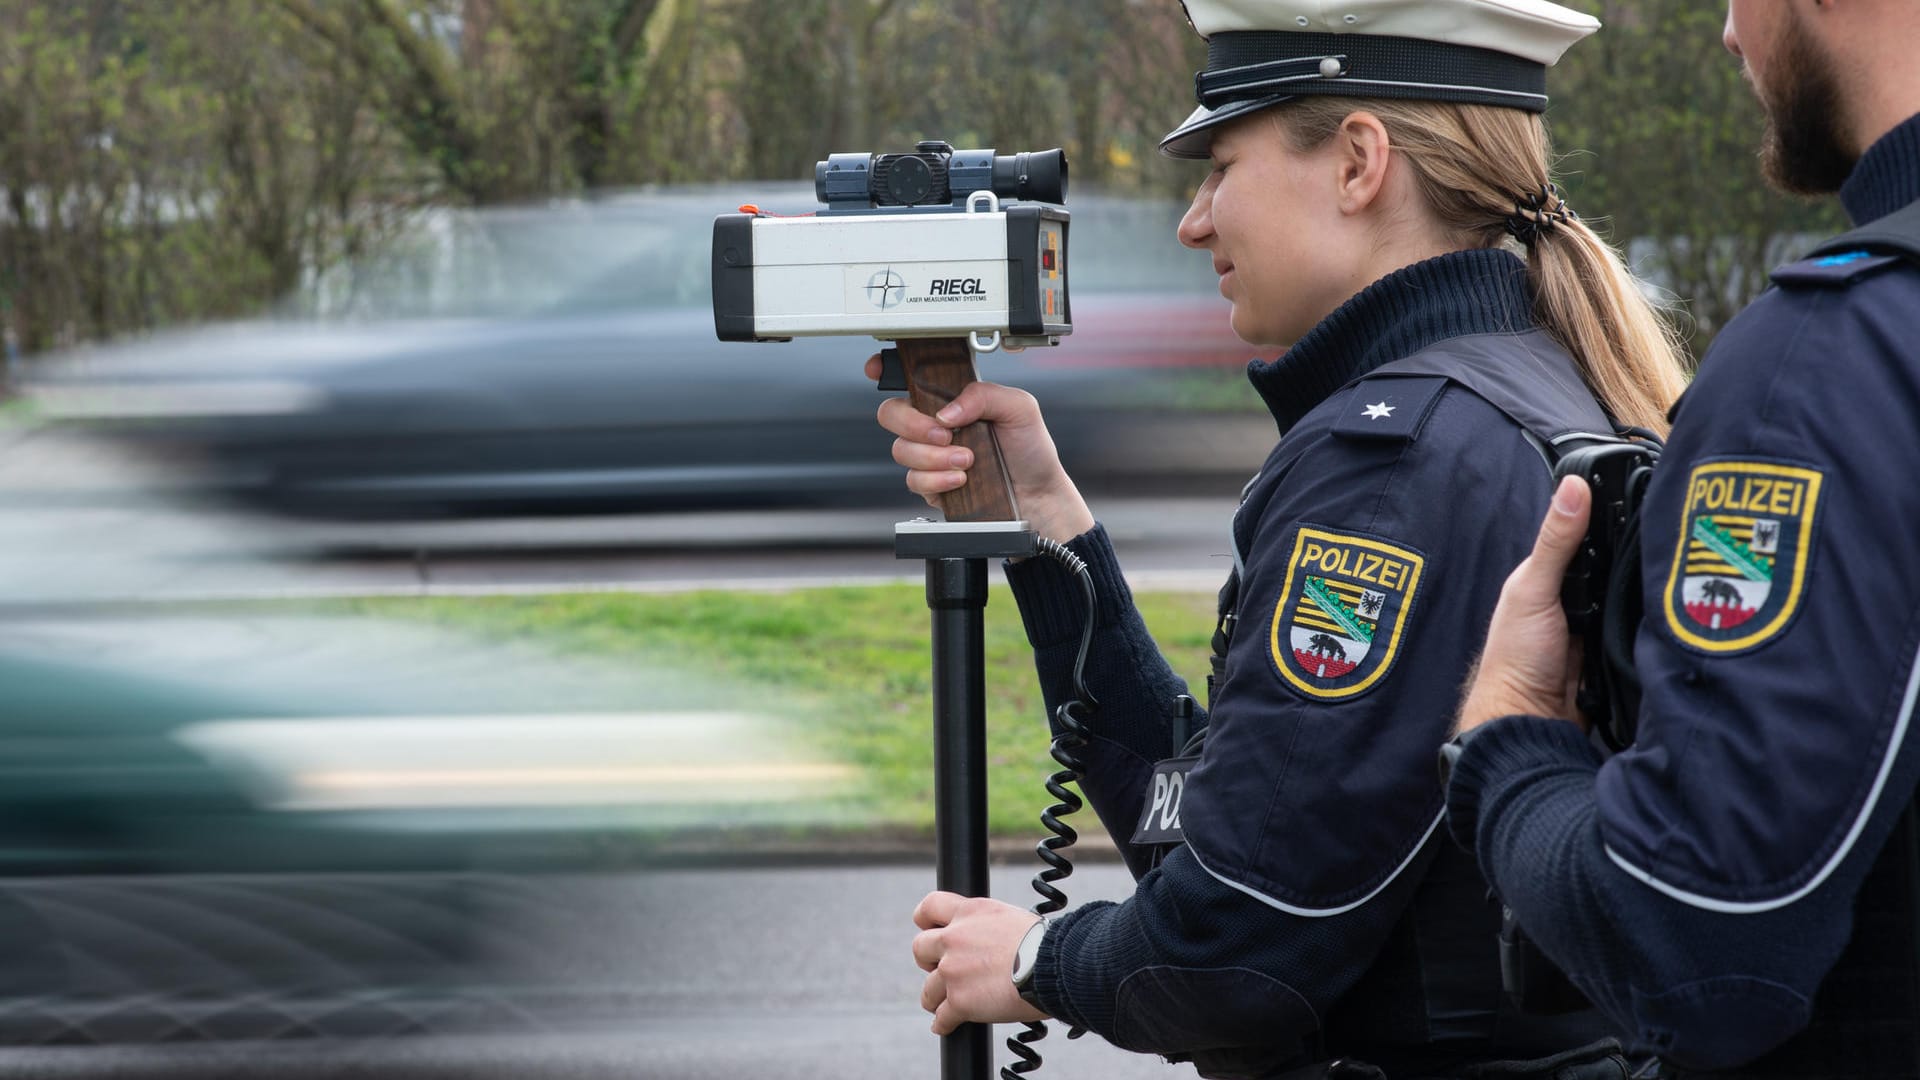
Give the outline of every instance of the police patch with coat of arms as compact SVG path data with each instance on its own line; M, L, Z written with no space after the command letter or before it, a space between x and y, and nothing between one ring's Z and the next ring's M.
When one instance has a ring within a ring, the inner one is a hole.
M1374 538L1302 526L1297 533L1270 633L1270 655L1284 679L1298 691L1315 698L1340 699L1358 695L1380 681L1396 657L1426 560L1418 552Z
M1808 468L1760 461L1718 461L1698 464L1689 475L1679 538L1665 594L1665 615L1670 631L1683 643L1707 652L1726 653L1753 648L1775 637L1792 618L1803 595L1823 474Z

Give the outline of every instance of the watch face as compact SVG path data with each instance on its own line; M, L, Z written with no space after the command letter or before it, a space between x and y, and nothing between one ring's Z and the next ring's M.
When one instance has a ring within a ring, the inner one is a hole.
M1047 921L1043 918L1036 921L1028 930L1018 945L1012 979L1016 986L1024 988L1030 979L1036 966L1041 944L1047 925Z

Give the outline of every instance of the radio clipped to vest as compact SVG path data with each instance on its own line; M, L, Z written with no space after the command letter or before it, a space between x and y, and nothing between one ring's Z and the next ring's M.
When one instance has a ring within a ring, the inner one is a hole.
M1652 433L1637 429L1616 437L1587 437L1557 446L1553 472L1555 488L1567 476L1580 476L1594 496L1587 530L1562 582L1561 599L1572 637L1582 643L1582 670L1575 703L1610 750L1617 752L1632 743L1640 697L1639 682L1632 668L1632 644L1643 606L1639 586L1641 563L1640 534L1641 504L1664 445ZM1503 906L1499 942L1502 983L1507 994L1522 1011L1544 1016L1590 1008L1586 999L1561 970L1527 937L1511 910Z
M1642 614L1640 508L1664 444L1644 429L1631 429L1621 438L1582 439L1556 448L1554 483L1571 474L1584 478L1594 496L1586 534L1563 581L1562 600L1572 634L1583 643L1583 669L1576 703L1607 747L1615 753L1633 744L1641 686L1633 667L1632 645ZM1920 266L1920 203L1915 203L1868 226L1824 242L1805 259L1777 270L1773 279L1785 285L1845 285L1864 271L1863 264L1873 257L1892 256Z
M1556 487L1565 476L1579 476L1593 493L1587 531L1563 579L1561 597L1572 637L1582 643L1582 670L1575 703L1609 750L1617 752L1632 744L1641 690L1632 662L1633 639L1642 614L1640 524L1642 503L1663 446L1651 433L1635 432L1640 438L1591 442L1563 452L1553 469Z
M1571 633L1583 646L1582 672L1575 702L1607 749L1618 753L1634 743L1642 686L1633 665L1633 642L1643 614L1641 507L1663 446L1652 433L1634 429L1627 438L1581 440L1559 447L1554 469L1555 486L1566 476L1577 475L1587 482L1593 496L1588 528L1562 583L1562 601ZM1773 279L1786 287L1843 287L1865 271L1870 256L1893 255L1920 266L1920 204L1914 204L1869 226L1824 243L1803 260L1776 271ZM1554 1013L1571 1004L1574 987L1530 941L1508 913L1501 930L1503 983L1522 1009ZM1900 853L1910 866L1920 866L1920 853L1910 845Z

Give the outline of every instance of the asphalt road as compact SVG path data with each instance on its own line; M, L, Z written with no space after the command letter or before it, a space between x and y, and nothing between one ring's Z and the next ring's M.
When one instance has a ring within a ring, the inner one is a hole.
M182 1080L348 1078L523 1078L527 1080L822 1078L885 1080L939 1074L939 1049L917 1004L921 976L909 957L910 911L934 880L930 862L926 865L703 869L543 880L551 901L533 921L517 924L510 947L580 998L575 1012L524 1013L495 1034L346 1041L287 1040L273 1043L0 1050L0 1078ZM1100 1077L1104 1080L1193 1076L1191 1068L1124 1052L1092 1036L1070 1042L1057 1026L1043 1045L1046 1078ZM1083 864L1066 884L1076 901L1124 896L1130 884L1123 868L1111 863ZM995 867L995 894L1024 905L1030 901L1026 865ZM1000 1063L1009 1059L999 1044L1014 1028L1002 1025L994 1038Z

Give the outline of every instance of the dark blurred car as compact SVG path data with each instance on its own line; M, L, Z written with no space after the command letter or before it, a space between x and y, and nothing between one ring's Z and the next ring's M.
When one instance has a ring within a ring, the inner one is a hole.
M903 498L900 474L872 417L879 398L860 370L875 342L840 337L747 345L716 340L709 304L711 218L749 199L770 210L812 210L811 190L778 185L647 192L535 207L434 214L381 259L336 269L294 299L281 319L179 332L86 352L46 367L37 390L48 411L184 460L205 487L256 505L294 513L361 515L758 506ZM1239 481L1258 464L1257 454L1216 462L1213 450L1191 446L1167 405L1197 381L1231 384L1253 350L1234 339L1206 259L1175 244L1180 204L1095 197L1070 199L1074 334L1059 346L982 357L981 377L1023 386L1041 397L1067 466L1094 483L1187 468Z

